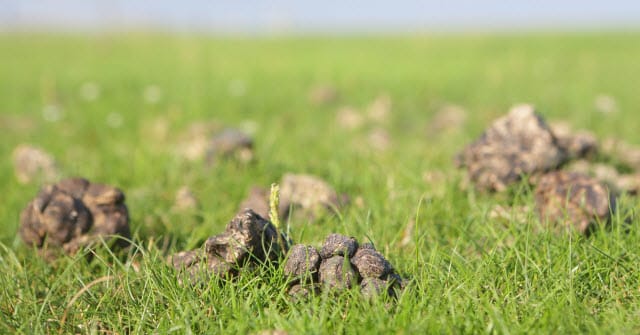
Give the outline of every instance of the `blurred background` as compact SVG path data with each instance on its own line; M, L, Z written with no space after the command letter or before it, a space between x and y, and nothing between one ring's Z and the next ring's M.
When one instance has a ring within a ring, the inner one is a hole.
M107 31L138 30L146 31L199 32L219 34L288 34L399 33L432 31L439 32L538 30L569 30L632 29L640 27L640 1L626 0L597 1L593 0L533 1L517 0L513 1L495 0L424 0L384 1L374 0L340 1L336 0L318 1L298 1L290 0L268 1L216 1L194 0L179 1L157 0L0 0L0 31Z

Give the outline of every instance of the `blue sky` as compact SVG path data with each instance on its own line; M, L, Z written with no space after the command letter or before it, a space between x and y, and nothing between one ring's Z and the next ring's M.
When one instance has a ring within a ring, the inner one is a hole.
M277 1L220 1L188 0L182 1L150 0L0 0L0 30L24 29L41 30L102 30L153 29L176 31L197 31L225 33L324 33L377 32L464 31L488 30L492 31L529 30L565 30L640 29L640 1L618 0L601 1L585 0L541 0L537 1L509 0L423 0L387 1L371 0L340 1L336 0L314 1L281 0Z

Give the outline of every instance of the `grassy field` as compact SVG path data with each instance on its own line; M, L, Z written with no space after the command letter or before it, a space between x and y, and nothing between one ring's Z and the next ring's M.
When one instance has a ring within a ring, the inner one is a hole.
M212 333L243 334L272 329L287 330L289 334L382 333L388 334L461 333L640 333L640 274L635 268L640 262L640 232L636 218L627 230L616 216L609 229L589 237L541 232L533 211L525 224L489 218L493 205L532 205L531 191L524 185L505 195L494 196L459 188L462 173L453 169L452 156L514 103L533 102L548 120L567 120L577 128L587 128L602 138L614 136L639 145L640 96L636 81L640 76L640 34L611 33L605 34L428 37L221 39L190 36L131 35L70 36L0 35L0 223L0 333ZM237 282L216 282L200 287L183 286L163 260L171 252L199 247L206 238L223 230L251 185L276 183L285 172L309 173L322 177L342 192L359 199L339 214L315 222L289 221L294 240L319 245L331 231L372 240L410 284L397 301L362 301L355 290L338 295L323 294L299 303L289 299L279 269L260 269L243 274ZM22 142L39 146L56 156L64 176L80 176L121 187L127 195L136 246L126 256L101 250L91 263L81 255L46 264L16 236L21 208L38 192L39 183L21 185L16 181L10 157L13 148ZM226 160L210 168L202 162L187 162L171 149L193 122L209 122L254 130L257 162L245 166ZM355 130L339 127L335 113L343 104L363 109L380 94L388 94L394 105L387 121L370 122ZM434 114L450 103L467 110L467 121L458 129L439 134L430 131ZM339 102L319 107L308 102L308 89L325 82L340 91ZM201 201L201 210L182 212L171 211L176 190L187 184ZM602 94L615 98L617 113L599 113L593 102ZM380 151L367 144L372 131L388 133L389 149ZM640 202L635 198L623 198L619 206L632 212ZM403 243L404 234L413 223L415 229ZM99 89L98 97L86 87Z

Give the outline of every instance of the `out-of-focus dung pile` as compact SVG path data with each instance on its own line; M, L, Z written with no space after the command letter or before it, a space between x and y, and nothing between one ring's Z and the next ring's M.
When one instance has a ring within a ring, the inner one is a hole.
M541 218L553 222L566 222L581 233L588 234L591 230L594 224L607 222L616 203L616 198L605 185L594 178L582 174L563 171L555 171L542 176L536 185L535 192L536 207Z
M17 179L20 183L25 184L37 181L51 183L58 179L60 175L56 162L53 156L42 149L37 147L25 144L21 144L15 148L12 155L15 175Z
M616 197L622 193L637 195L640 187L640 155L640 149L620 141L608 140L601 144L595 135L585 130L573 131L568 123L555 123L548 127L542 116L530 105L517 105L506 115L497 120L475 141L462 150L456 157L457 166L466 168L470 180L478 190L497 192L506 191L510 185L524 180L535 186L536 210L541 219L573 228L588 235L596 223L607 223L616 209ZM597 159L618 162L636 172L621 171L614 165L596 161Z
M292 215L297 218L304 218L312 220L316 219L326 214L342 208L348 201L346 196L341 196L325 181L315 176L302 174L295 174L287 173L282 178L280 185L280 202L278 210L282 219L286 219ZM247 208L251 208L257 213L264 217L268 216L269 208L268 204L269 200L269 191L265 188L255 186L250 189L248 196L240 205L240 210Z
M190 161L195 161L205 159L208 164L215 164L218 160L229 159L242 163L246 163L251 162L254 158L254 143L253 138L246 133L240 130L232 128L225 128L221 129L216 123L194 123L187 129L178 141L175 150L178 155Z
M550 129L542 118L531 105L517 105L507 115L496 120L477 140L466 147L456 158L458 167L465 167L472 182L480 189L492 191L504 191L511 184L520 181L523 176L543 173L556 168L566 160L567 155L564 149L560 147L557 140Z
M82 247L102 239L110 239L115 237L117 246L123 247L129 244L130 233L128 209L125 203L125 194L117 188L108 185L92 183L82 178L71 178L62 180L56 184L43 187L35 198L26 205L21 214L19 234L25 243L39 248L48 259L55 257L58 250L72 254Z

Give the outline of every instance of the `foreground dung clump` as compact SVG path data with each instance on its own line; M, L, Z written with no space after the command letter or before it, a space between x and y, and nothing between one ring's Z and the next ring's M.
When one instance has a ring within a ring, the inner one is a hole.
M319 270L319 279L320 283L331 289L346 289L351 288L357 284L359 280L359 276L351 263L344 256L333 256L322 261Z
M321 249L320 254L324 259L329 258L333 256L343 256L351 258L358 248L358 244L355 238L351 237L347 237L343 235L337 234L330 234L326 239L324 244Z
M542 173L554 169L566 160L566 151L559 146L554 135L541 116L529 105L517 105L507 115L495 121L476 141L465 148L457 157L457 162L460 167L466 167L470 178L479 189L494 191L504 191L507 186L520 180L523 176Z
M278 241L278 233L272 223L247 208L230 221L223 233L208 238L202 249L178 253L170 257L170 263L179 270L187 270L193 280L197 280L199 272L206 276L211 275L223 277L234 274L237 269L249 263L258 263L266 261L275 261L282 257L286 251L282 247L286 249L288 242L281 245ZM282 236L282 241L287 241L286 237Z
M358 247L358 243L354 238L332 233L326 239L319 253L313 246L301 245L296 245L291 249L284 267L284 273L290 278L290 285L289 294L297 297L310 295L320 289L341 290L352 288L358 286L365 297L371 297L385 292L393 297L401 287L402 281L388 261L368 243L363 244Z
M282 178L280 185L280 204L278 210L282 219L289 217L292 212L297 217L301 217L309 219L314 219L319 217L328 212L333 211L341 207L347 202L345 196L339 196L337 192L326 182L319 178L311 175L286 173ZM247 208L251 208L263 217L267 217L269 209L269 194L268 189L254 186L250 190L248 197L240 204L241 210Z
M61 247L66 253L74 253L80 248L100 239L116 235L124 238L117 239L117 246L126 246L130 237L128 210L124 202L125 197L122 191L112 186L92 183L82 178L73 178L63 180L56 184L45 186L33 200L23 209L20 219L20 236L26 244L33 245L44 250L46 256L49 248Z
M542 176L536 185L535 194L537 211L542 219L554 222L562 222L576 229L580 232L588 234L594 225L600 222L605 223L610 219L611 213L615 210L616 198L610 193L608 188L597 180L582 174L562 171L557 171Z
M286 274L295 278L299 278L303 279L304 275L316 276L321 260L320 254L318 252L314 247L297 244L292 247L288 255L287 261L285 264L284 271Z

